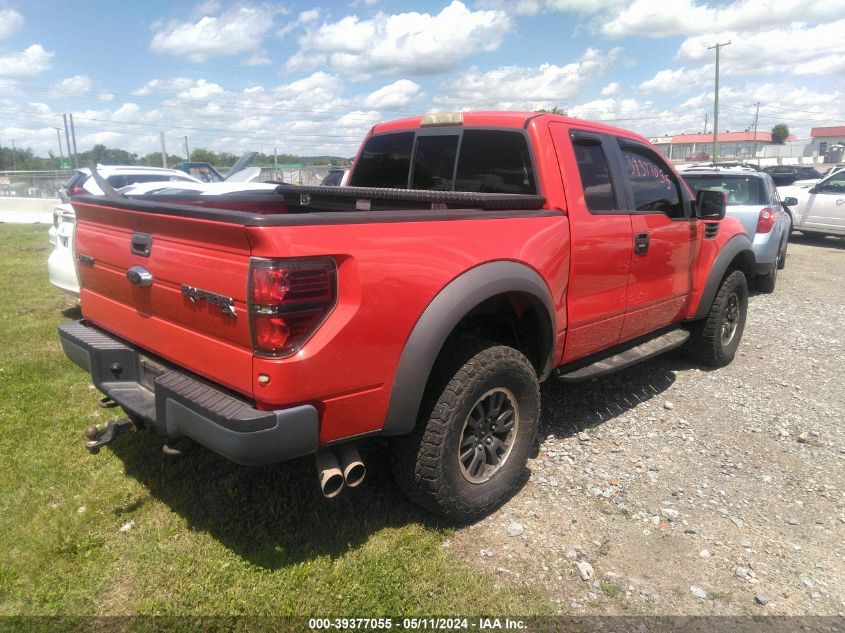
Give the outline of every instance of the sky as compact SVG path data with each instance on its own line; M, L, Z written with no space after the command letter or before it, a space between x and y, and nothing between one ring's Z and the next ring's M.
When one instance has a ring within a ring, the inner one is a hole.
M0 144L31 148L38 155L59 154L55 127L62 125L62 113L73 113L79 152L99 143L143 154L160 150L159 133L164 132L168 154L184 154L184 136L190 147L238 153L249 150L305 155L353 156L368 129L376 122L437 111L562 108L571 116L610 123L650 137L704 131L712 131L715 53L707 47L730 41L720 52L720 131L752 129L759 101L758 129L765 131L782 122L799 138L807 138L812 127L845 124L845 0L470 0L225 3L209 0L200 3L25 0L0 0Z

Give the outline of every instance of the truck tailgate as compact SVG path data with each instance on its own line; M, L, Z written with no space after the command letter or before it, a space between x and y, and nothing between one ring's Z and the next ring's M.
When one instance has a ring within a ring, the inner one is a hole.
M150 353L248 396L252 396L252 351L246 302L250 249L243 226L209 219L152 214L109 207L109 201L75 201L74 206L77 218L76 243L83 315L87 320ZM150 282L144 273L153 276Z

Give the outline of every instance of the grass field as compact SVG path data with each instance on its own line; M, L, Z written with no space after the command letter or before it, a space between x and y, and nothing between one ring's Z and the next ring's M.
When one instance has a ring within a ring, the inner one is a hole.
M97 408L98 394L86 374L63 356L55 326L76 314L75 303L46 281L47 227L0 225L0 615L185 614L374 615L475 614L542 615L550 610L538 592L471 571L442 547L449 530L399 496L377 446L365 453L369 469L368 482L330 502L319 495L312 459L301 459L273 467L249 468L237 466L203 450L174 463L163 463L159 439L147 433L125 435L94 457L84 451L82 429L120 416L119 410Z

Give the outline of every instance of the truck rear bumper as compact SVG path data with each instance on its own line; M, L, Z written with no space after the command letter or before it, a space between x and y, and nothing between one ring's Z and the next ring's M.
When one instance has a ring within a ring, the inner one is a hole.
M67 356L91 375L94 385L120 405L129 413L169 437L189 437L232 461L247 465L273 463L317 452L319 432L319 416L315 406L307 405L272 411L257 410L244 401L217 387L176 368L149 357L129 344L81 321L63 323L59 328L60 341Z

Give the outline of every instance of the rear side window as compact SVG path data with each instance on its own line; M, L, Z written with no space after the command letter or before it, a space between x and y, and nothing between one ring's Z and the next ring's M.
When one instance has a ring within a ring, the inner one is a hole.
M536 194L536 187L531 160L525 136L518 132L491 130L469 130L464 131L462 139L456 179L454 189L458 191L490 193Z
M615 196L606 158L600 144L596 143L576 143L573 146L583 188L586 205L589 211L594 212L609 211L615 208Z
M673 218L683 218L684 214L678 187L668 170L654 157L647 151L640 152L622 147L625 166L625 171L634 199L634 206L637 211L663 213Z
M414 161L414 170L411 188L418 189L447 191L452 190L454 169L459 137L454 135L446 136L424 136L418 137Z
M407 188L412 147L414 136L413 131L371 137L365 145L359 157L350 182L350 186L396 188Z
M763 206L772 204L771 192L767 191L762 178L757 177L730 175L689 175L684 178L696 194L701 189L720 191L725 194L727 206L758 205Z

